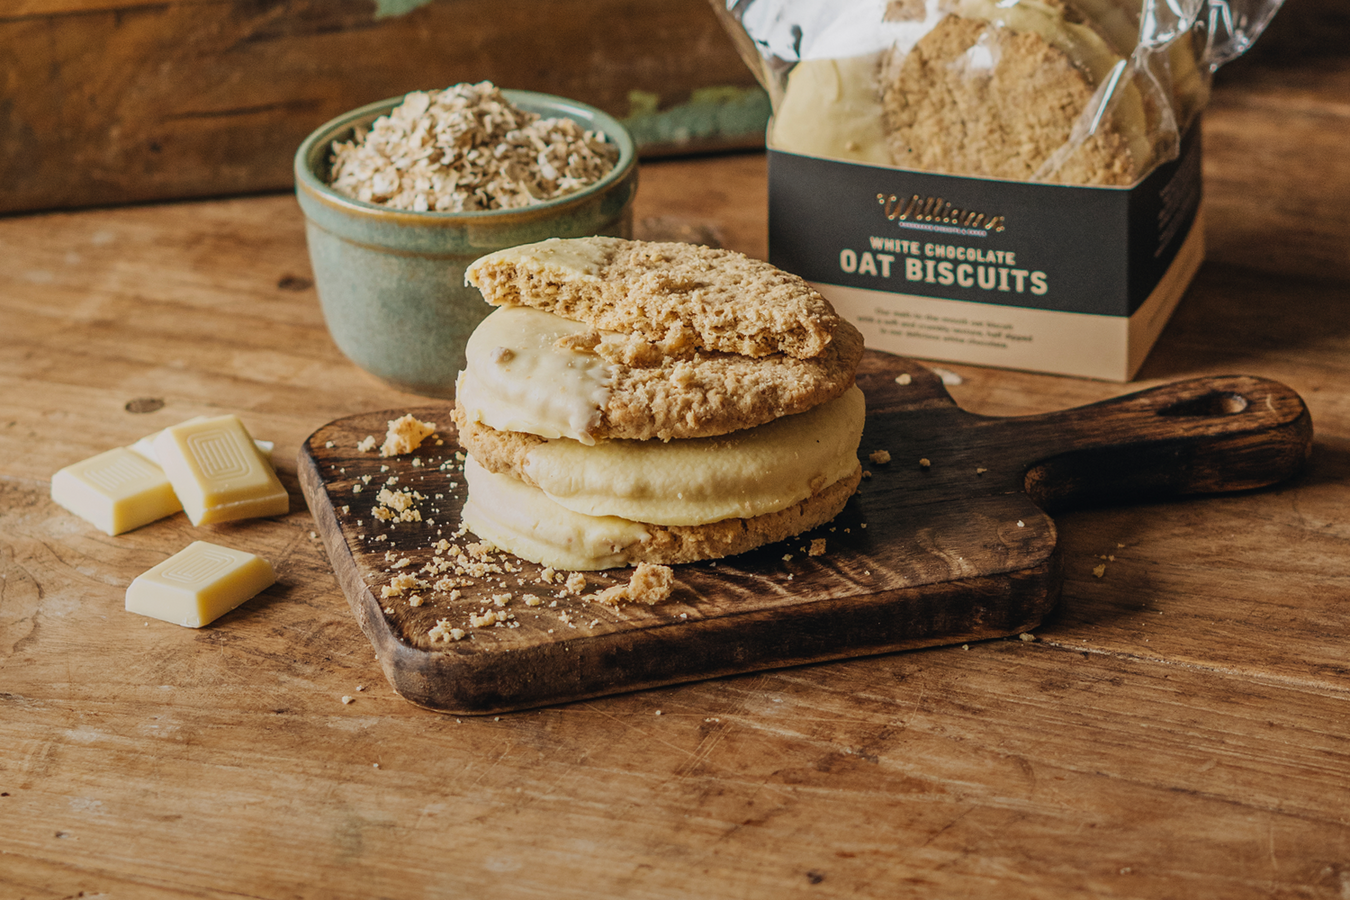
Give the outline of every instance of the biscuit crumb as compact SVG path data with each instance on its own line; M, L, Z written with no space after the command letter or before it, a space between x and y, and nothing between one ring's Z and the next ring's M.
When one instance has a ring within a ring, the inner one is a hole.
M651 606L668 599L673 591L674 583L673 570L670 566L650 564L644 562L637 565L629 581L624 584L615 585L593 596L597 601L617 606L624 602L640 602Z
M1092 574L1099 579L1105 576L1104 575L1106 570L1105 564L1099 564L1092 569Z
M824 555L826 552L826 538L813 538L808 551L809 556L815 557Z
M891 455L887 450L881 449L872 452L868 457L870 462L877 465L885 465L890 463L891 459Z
M927 457L919 459L919 463L920 467L925 469L931 467L931 462Z
M417 578L410 573L401 573L393 578L390 583L382 589L382 598L386 599L392 596L398 596L410 590L420 586Z
M368 452L375 449L377 445L376 440L373 435L368 435L356 444L357 451Z
M1019 633L1019 639L1024 642L1036 642L1038 639L1034 634L1030 633Z
M505 621L505 617L500 615L494 610L488 610L480 614L471 614L469 618L469 624L474 627L486 627Z
M432 642L441 641L446 642L462 640L466 634L464 630L451 626L448 619L440 619L433 628L428 631L428 637Z
M343 695L341 698L341 702L345 705L350 704L354 702L354 698L349 695Z
M410 413L389 422L385 440L380 449L381 458L407 454L418 448L426 437L435 432L436 423L419 421Z

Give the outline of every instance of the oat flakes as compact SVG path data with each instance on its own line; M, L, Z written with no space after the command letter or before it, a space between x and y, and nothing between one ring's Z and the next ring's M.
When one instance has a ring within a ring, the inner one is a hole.
M496 86L487 81L476 84L459 84L441 91L411 92L389 114L374 121L369 129L358 129L352 141L334 142L330 185L339 192L363 201L405 210L457 212L517 208L569 194L598 181L613 169L619 149L600 132L587 131L570 118L545 118L513 106Z

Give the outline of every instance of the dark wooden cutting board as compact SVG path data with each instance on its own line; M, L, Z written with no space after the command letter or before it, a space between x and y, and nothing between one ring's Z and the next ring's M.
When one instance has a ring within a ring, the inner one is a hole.
M808 534L731 559L676 567L677 589L666 603L612 607L543 583L539 566L503 555L510 572L473 579L453 601L447 593L422 589L420 606L380 595L393 578L435 561L438 540L464 545L475 538L455 536L465 489L448 405L371 412L332 422L311 435L299 455L300 482L343 589L394 690L410 701L432 709L465 714L494 713L752 670L1014 635L1036 627L1058 599L1061 577L1056 528L1049 513L1073 505L1135 502L1147 498L1249 489L1274 483L1298 471L1311 447L1312 423L1301 397L1282 384L1247 376L1213 377L1177 383L1062 412L1011 418L984 417L958 408L935 373L910 360L869 351L858 377L869 407L860 453L869 475L837 520ZM437 434L412 455L385 459L356 447L369 434L382 441L387 422L408 412L438 424ZM384 522L371 515L378 492L393 477L391 488L417 491L421 522ZM427 635L441 620L466 632L462 640L434 641ZM512 616L505 623L471 628L470 616L488 610ZM590 592L628 578L620 572L590 575ZM824 538L824 554L807 552L815 538ZM870 461L874 450L890 453L889 463ZM540 598L542 606L526 606L526 593ZM492 599L509 593L505 607Z

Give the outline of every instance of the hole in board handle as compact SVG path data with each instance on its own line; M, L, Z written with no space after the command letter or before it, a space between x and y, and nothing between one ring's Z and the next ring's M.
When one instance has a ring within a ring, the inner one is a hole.
M1178 402L1159 411L1159 415L1183 417L1216 417L1237 414L1248 408L1249 401L1240 394L1216 390L1195 398Z

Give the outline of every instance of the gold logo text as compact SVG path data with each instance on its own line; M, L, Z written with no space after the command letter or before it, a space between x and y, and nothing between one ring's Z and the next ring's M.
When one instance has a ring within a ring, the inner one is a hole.
M911 222L932 225L944 225L956 228L985 232L1001 232L1005 230L1005 218L1001 215L991 215L973 210L957 208L940 197L925 197L915 194L905 201L892 194L877 193L876 197L888 220L896 222Z

